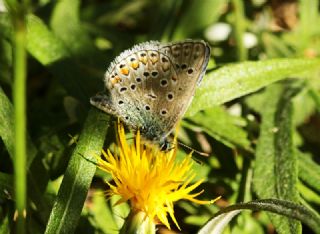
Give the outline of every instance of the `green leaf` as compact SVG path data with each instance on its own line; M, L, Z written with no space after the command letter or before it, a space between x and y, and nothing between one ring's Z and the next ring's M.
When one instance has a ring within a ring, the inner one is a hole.
M232 210L234 211L227 212L214 217L210 220L199 230L198 234L215 234L222 233L224 229L232 219L234 217L242 211L240 210Z
M184 1L185 5L183 7L182 16L179 23L178 22L178 27L175 28L174 37L175 40L189 38L198 34L205 28L214 22L218 20L218 19L221 14L221 12L227 3L227 0L206 0L204 1ZM190 19L192 19L192 23L190 23Z
M0 136L2 139L11 157L12 158L13 158L14 144L14 124L13 107L10 101L0 87L0 107L1 105L0 112ZM31 164L35 156L36 156L37 150L33 144L28 136L27 137L27 166L28 168Z
M88 51L90 51L93 47L93 42L89 39L88 35L81 26L80 17L80 0L61 0L56 2L55 1L55 6L53 12L50 23L51 27L56 36L63 41L66 46L72 53L77 54L87 55Z
M0 107L1 105L0 112L0 123L1 121L0 128L0 135L11 157L13 157L14 147L14 124L13 107L11 103L0 87Z
M243 61L247 60L248 56L248 52L245 46L244 39L244 35L246 28L246 21L245 16L244 3L240 0L232 0L231 2L233 6L233 12L234 10L233 18L234 38L236 42L237 50L237 57L239 61Z
M294 56L294 52L285 41L274 34L275 33L264 32L261 37L261 39L265 47L265 52L269 58L287 57L292 57Z
M189 128L195 128L194 123L199 129L199 127L211 136L217 140L232 148L239 146L247 150L250 150L250 142L247 138L247 133L236 124L240 122L246 122L239 117L234 117L229 114L221 107L216 106L211 109L204 112L200 112L188 120L183 122L182 125Z
M301 126L301 125L305 124L305 121L311 117L314 113L316 106L314 102L314 101L310 95L306 87L306 89L294 98L293 102L293 106L294 110L296 110L293 117L293 122L295 127ZM297 142L294 143L298 144Z
M309 93L311 97L314 101L315 105L316 103L316 108L319 113L320 113L320 96L319 92L313 89L311 89L310 88Z
M30 53L42 64L47 66L53 75L62 85L67 91L69 95L73 96L83 103L89 104L88 100L91 95L97 91L98 84L101 84L101 79L97 79L92 79L92 73L89 74L84 71L84 66L89 70L95 70L89 65L96 66L98 62L95 59L99 60L100 53L94 50L94 55L88 59L84 58L84 61L78 60L71 56L72 53L77 53L71 47L72 41L63 41L59 38L51 31L48 28L41 19L33 15L29 15L27 19L28 35L28 43L27 48L29 53ZM78 43L83 41L82 48L92 49L92 46L88 46L85 40L79 40ZM99 71L95 71L94 74L98 73L99 77L103 77L103 71L100 76ZM86 53L87 49L83 49L83 52ZM77 48L81 46L78 44ZM89 54L85 55L89 57Z
M218 234L222 232L224 228L230 220L242 210L262 211L266 211L296 219L301 221L311 228L315 233L320 233L320 218L314 213L310 210L303 206L288 201L276 199L265 199L261 200L252 201L247 203L239 203L222 209L211 219L204 225L198 233L201 234Z
M11 38L13 31L12 21L11 16L7 13L1 12L0 17L0 28L1 26L0 37L3 39L7 39Z
M4 234L8 234L11 233L10 222L9 223L10 218L9 215L6 215L6 216L2 218L0 225L0 233Z
M57 38L55 34L51 32L41 19L36 16L32 15L28 15L27 20L27 31L28 29L27 38L27 48L28 52L38 60L41 64L46 65L53 63L69 56L69 52L66 49L62 41L58 38Z
M306 1L300 1L299 4L299 21L297 27L293 36L292 41L300 50L300 54L303 54L305 48L310 48L310 44L315 42L313 40L315 35L319 34L320 31L316 24L310 23L311 22L319 22L320 18L318 10L319 8L319 1L316 1L308 0Z
M115 234L119 233L119 228L115 222L113 215L111 211L110 207L107 206L106 199L104 195L105 193L100 190L95 192L96 194L93 196L91 212L95 222L94 221L96 228L97 228L105 233Z
M45 233L73 233L80 217L81 212L87 193L96 170L96 165L92 162L95 162L95 156L100 155L104 140L108 126L107 122L109 117L95 109L91 109L89 112L76 148L72 155L61 185L52 211L49 219Z
M194 99L186 115L187 116L193 115L199 111L227 102L258 90L272 83L286 78L290 76L293 77L297 77L302 71L305 73L320 67L320 60L316 59L273 59L271 60L252 62L245 62L233 65L223 67L214 72L207 74L197 91Z
M292 109L292 98L301 88L288 85L283 87L280 85L274 85L269 88L265 97L264 109L262 113L262 122L259 139L257 144L253 183L255 191L259 198L277 198L292 201L298 201L297 178L298 178L297 165L297 160L294 151L292 136L293 132L292 119L293 110ZM301 227L299 223L278 216L270 215L272 221L279 233L301 233Z
M0 196L3 198L7 198L11 196L13 196L13 179L11 175L1 172L0 173Z
M8 14L0 14L0 29L1 27L0 34L0 81L2 81L8 84L11 84L12 74L12 44L6 39L11 38L12 30L11 20Z
M304 154L301 152L297 152L298 158L299 178L307 185L317 191L318 194L320 194L320 165L318 164L309 157L309 155Z

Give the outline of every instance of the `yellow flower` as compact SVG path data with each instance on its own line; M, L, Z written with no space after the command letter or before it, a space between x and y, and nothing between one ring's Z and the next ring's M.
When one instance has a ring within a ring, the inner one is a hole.
M169 215L179 229L180 229L174 214L173 203L181 199L185 199L200 204L210 204L216 200L206 201L202 201L195 198L204 191L190 193L195 189L204 181L202 179L194 184L190 184L195 175L191 170L192 163L191 152L182 162L176 163L176 147L169 151L161 151L155 147L147 147L140 142L140 133L137 132L134 144L129 145L126 139L124 128L121 124L118 124L118 133L119 155L114 155L108 150L107 152L103 151L103 157L98 159L98 164L99 168L111 174L114 181L114 185L109 183L110 189L107 193L109 196L114 195L119 195L123 198L117 204L128 201L130 202L131 212L136 213L144 213L146 218L155 222L158 220L170 229L170 227L167 215Z

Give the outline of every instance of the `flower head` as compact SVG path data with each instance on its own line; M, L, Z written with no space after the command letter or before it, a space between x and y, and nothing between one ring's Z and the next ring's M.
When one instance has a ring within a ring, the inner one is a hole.
M215 201L202 201L195 198L204 191L190 193L194 190L202 183L202 179L194 184L190 184L195 175L191 170L192 161L190 153L182 162L176 163L176 147L169 151L162 151L155 147L147 147L140 142L140 134L138 130L134 144L129 145L125 137L125 132L122 125L118 123L118 133L119 155L112 154L109 149L107 152L103 151L103 158L98 158L98 164L99 168L111 174L114 181L114 185L109 183L110 189L107 195L119 195L123 198L117 202L119 203L129 201L133 212L144 212L147 218L154 221L158 220L169 228L168 213L178 228L180 228L174 215L173 203L181 199L189 200L196 203L203 204L213 203Z

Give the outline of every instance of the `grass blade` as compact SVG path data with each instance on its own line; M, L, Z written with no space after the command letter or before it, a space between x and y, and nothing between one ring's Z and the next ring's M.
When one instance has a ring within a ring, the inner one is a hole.
M277 85L269 88L265 98L265 107L262 113L262 123L259 140L257 145L255 166L254 171L254 188L259 198L277 198L295 202L298 202L298 191L296 187L298 175L297 168L297 160L294 151L292 136L293 132L292 123L292 115L293 113L291 100L295 95L299 89L289 86L284 87ZM279 233L301 233L301 225L297 222L278 216L270 215L272 221Z
M236 148L238 146L243 148L247 150L251 150L250 142L247 137L247 133L236 124L236 123L241 121L242 119L245 124L245 122L243 119L236 117L232 116L226 112L223 108L219 107L213 107L212 109L202 112L198 113L190 119L191 123L187 121L182 122L183 126L187 127L191 129L195 124L195 128L199 129L199 127L204 131L217 140L232 148Z
M272 59L272 60L253 62L244 62L239 64L227 66L220 69L207 75L196 92L195 97L186 115L189 116L193 115L199 111L227 102L258 90L275 82L291 76L297 77L302 72L309 72L320 67L320 60L314 59L315 60L307 59Z
M49 219L45 233L49 234L54 233L73 233L79 220L82 208L89 188L97 166L91 162L95 162L95 155L100 155L106 133L108 126L106 115L92 108L89 113L79 140L71 158L58 193L54 206ZM83 157L87 158L89 160L85 160Z

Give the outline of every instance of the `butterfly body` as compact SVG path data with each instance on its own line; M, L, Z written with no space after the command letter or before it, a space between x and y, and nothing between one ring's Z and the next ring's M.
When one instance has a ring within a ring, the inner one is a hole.
M106 91L99 93L90 100L91 104L104 111L110 114L118 117L128 126L134 130L140 129L141 135L145 140L159 143L162 148L166 148L168 144L167 137L187 109L194 95L196 87L200 82L204 75L210 54L210 49L204 41L192 40L185 41L167 44L163 44L153 41L142 43L120 54L111 64L105 75L105 80Z

